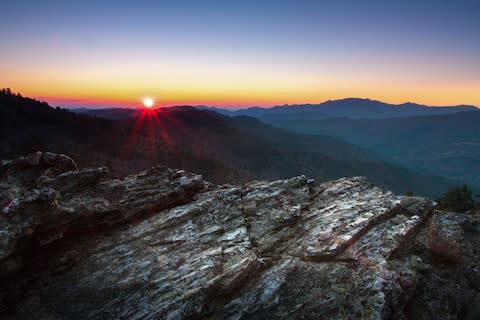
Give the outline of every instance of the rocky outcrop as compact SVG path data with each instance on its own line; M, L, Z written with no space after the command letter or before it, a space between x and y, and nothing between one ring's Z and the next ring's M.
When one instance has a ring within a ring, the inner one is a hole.
M163 167L156 167L120 180L109 180L107 168L77 170L74 160L65 156L46 153L37 153L19 160L3 161L0 168L0 200L3 208L0 218L0 260L2 317L14 319L284 319L453 319L460 317L472 319L479 315L474 302L480 301L478 271L480 235L480 220L477 216L435 212L432 202L423 198L398 196L375 187L362 177L347 178L319 184L302 176L271 182L253 182L240 186L214 186L202 180L201 176Z
M2 203L7 205L1 210L0 225L2 229L0 236L0 260L7 260L11 258L21 259L22 251L27 247L35 246L42 247L56 241L62 241L65 235L73 235L93 231L103 231L119 224L125 223L140 216L192 201L194 195L206 185L199 176L163 167L155 167L142 173L119 180L99 181L108 174L107 168L76 170L76 163L67 156L38 152L23 158L2 162L0 169L2 177ZM9 271L1 276L10 276Z

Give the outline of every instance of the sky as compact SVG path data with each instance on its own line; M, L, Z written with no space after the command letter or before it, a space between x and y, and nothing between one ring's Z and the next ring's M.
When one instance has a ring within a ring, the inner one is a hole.
M265 1L261 0L223 1L197 0L117 1L30 1L16 0L2 2L0 13L0 87L8 87L17 92L47 101L53 105L85 107L139 106L143 97L153 97L158 106L181 105L206 105L230 107L267 106L286 104L318 103L326 100L351 97L370 98L392 103L415 102L431 105L480 104L480 0L416 1L365 0Z

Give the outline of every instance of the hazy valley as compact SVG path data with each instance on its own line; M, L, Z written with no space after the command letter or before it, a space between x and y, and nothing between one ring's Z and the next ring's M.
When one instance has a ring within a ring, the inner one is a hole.
M207 110L201 110L191 107L176 107L150 110L112 109L90 109L75 113L67 110L52 108L45 104L15 95L2 93L0 107L3 139L1 143L2 158L6 158L40 150L47 150L74 155L82 166L103 163L110 167L112 173L121 176L158 164L185 169L202 174L206 179L216 183L233 183L244 182L254 179L278 179L303 174L321 181L352 176L365 176L378 185L394 192L403 194L409 192L434 198L444 193L449 187L461 185L464 181L440 177L438 172L416 172L400 166L399 162L392 164L376 150L372 152L355 145L357 141L345 142L327 134L319 135L314 130L308 135L292 132L304 130L304 126L289 131L276 128L248 116L231 117ZM337 119L331 119L332 123L336 123ZM352 132L345 128L344 133ZM473 183L472 189L478 190Z

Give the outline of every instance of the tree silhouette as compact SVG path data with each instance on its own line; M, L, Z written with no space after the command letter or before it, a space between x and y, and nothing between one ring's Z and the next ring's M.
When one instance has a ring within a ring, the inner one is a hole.
M462 212L460 213L466 212L474 208L474 202L471 191L466 184L461 187L450 188L442 197L437 200L438 204L438 207L445 210L449 210L457 212Z

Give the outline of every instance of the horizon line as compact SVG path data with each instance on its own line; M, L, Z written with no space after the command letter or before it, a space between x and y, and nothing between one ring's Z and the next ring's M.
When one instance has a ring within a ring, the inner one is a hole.
M336 99L328 99L321 102L290 103L280 104L275 104L270 106L262 105L230 106L223 105L197 104L175 104L164 106L155 107L157 108L187 107L204 108L214 108L234 111L239 110L254 108L269 109L277 107L286 107L309 106L318 106L330 102L334 102L348 100L361 100L375 102L393 106L397 106L400 107L404 105L411 104L423 107L434 108L469 107L480 109L480 106L472 104L466 104L464 103L448 105L430 105L409 101L398 103L391 103L371 98L349 97ZM48 101L49 99L45 97L35 97L35 99L46 102L53 107L60 107L68 109L142 109L145 107L129 105L125 103L118 103L94 104L90 105L86 104L73 105L65 104L55 104ZM68 100L80 101L83 99L65 99Z

